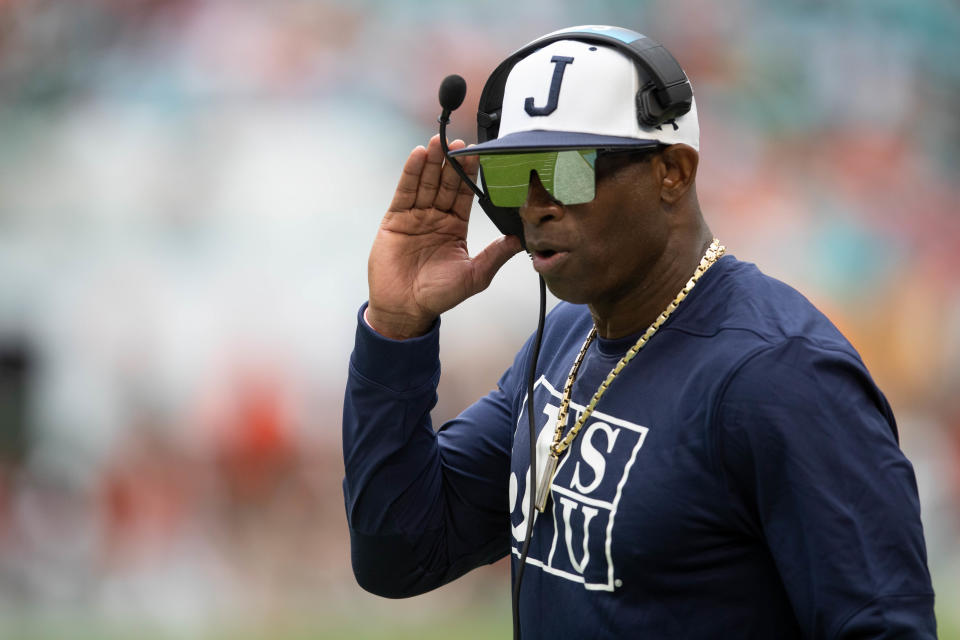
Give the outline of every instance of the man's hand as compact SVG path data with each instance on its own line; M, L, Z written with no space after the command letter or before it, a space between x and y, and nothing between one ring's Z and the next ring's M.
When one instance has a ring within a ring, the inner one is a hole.
M378 333L393 339L405 339L425 334L439 315L487 287L495 274L509 258L521 250L520 240L513 236L500 237L472 259L468 254L466 240L470 212L474 194L445 160L438 135L434 135L426 148L419 146L412 151L406 162L390 207L381 223L372 248L368 263L369 303L366 319ZM477 156L460 157L465 171L475 181L478 169ZM449 145L451 150L463 148L465 144L458 139Z

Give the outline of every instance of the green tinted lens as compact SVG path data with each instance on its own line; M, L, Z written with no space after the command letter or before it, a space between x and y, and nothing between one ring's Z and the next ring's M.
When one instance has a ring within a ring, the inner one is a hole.
M481 155L479 159L488 193L494 205L502 207L519 207L525 203L532 170L536 171L541 183L551 196L565 204L579 204L593 200L595 193L595 167L597 153L595 149L583 150L549 151L532 153Z

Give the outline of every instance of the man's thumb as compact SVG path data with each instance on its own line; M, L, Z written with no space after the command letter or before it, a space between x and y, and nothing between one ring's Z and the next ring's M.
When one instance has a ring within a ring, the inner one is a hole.
M487 288L495 275L510 258L522 250L522 244L517 236L503 236L492 242L482 251L472 259L474 273L475 293Z

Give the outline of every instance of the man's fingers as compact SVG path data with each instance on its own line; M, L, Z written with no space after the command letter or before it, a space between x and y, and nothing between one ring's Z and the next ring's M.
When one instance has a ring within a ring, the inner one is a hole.
M466 182L461 181L461 183L452 208L453 213L462 219L467 220L469 217L475 195L473 191ZM461 156L460 159L464 171L475 184L477 181L479 170L479 156Z
M408 210L414 207L422 174L427 156L427 150L421 145L412 150L405 163L392 201L389 208L389 212L398 212Z
M453 166L453 161L446 161L442 171L439 189L433 206L442 211L449 211L453 208L459 193L464 192L473 193L468 184L463 182ZM476 158L467 156L455 159L460 163L465 172L472 180L476 181ZM456 140L449 145L450 150L456 150L466 147L462 140ZM459 217L464 217L463 212L459 211L454 211Z
M439 188L444 159L443 152L441 148L438 133L430 139L427 146L426 161L421 174L415 202L415 208L424 209L433 207Z
M396 213L416 209L434 208L440 211L452 212L458 217L464 220L468 220L474 194L470 186L461 179L451 164L446 162L439 140L439 135L434 135L426 147L419 146L412 150L405 163L392 201L388 212ZM479 164L476 156L466 156L459 159L461 165L471 180L476 181ZM466 146L462 141L456 140L449 145L451 150L461 149Z
M469 185L462 181L456 195L451 211L461 219L468 220L475 195ZM479 163L476 156L461 157L463 167L468 176L476 183L477 179Z

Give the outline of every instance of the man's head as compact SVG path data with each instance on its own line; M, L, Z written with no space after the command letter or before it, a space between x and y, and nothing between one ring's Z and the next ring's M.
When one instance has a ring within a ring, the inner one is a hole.
M670 255L686 242L698 242L709 236L697 205L694 181L699 154L687 145L673 145L650 150L599 154L596 171L596 195L590 202L564 205L544 189L538 176L532 175L526 200L519 210L534 268L542 275L555 295L567 301L602 306L613 305L629 296L647 274L656 273L658 264L672 259Z
M516 208L534 264L558 297L575 302L595 302L622 297L624 288L635 285L636 274L648 272L678 236L699 237L704 235L694 188L699 146L699 126L689 81L675 60L659 44L634 32L611 27L578 27L545 36L518 51L497 68L484 89L478 116L480 143L457 154L479 154L484 184L495 206Z

